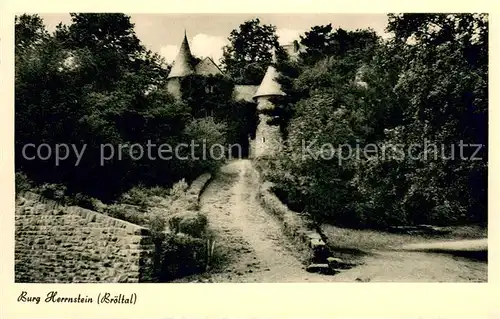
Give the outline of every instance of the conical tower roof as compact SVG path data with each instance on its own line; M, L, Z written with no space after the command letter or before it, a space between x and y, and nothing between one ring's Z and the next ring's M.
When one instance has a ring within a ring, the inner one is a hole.
M257 91L253 97L254 99L258 97L265 96L282 96L286 95L281 89L281 85L277 81L277 79L279 74L273 66L269 66L259 87Z
M186 32L184 38L179 51L175 59L171 70L167 78L180 77L189 75L194 73L194 68L191 63L192 61L192 56L188 42Z

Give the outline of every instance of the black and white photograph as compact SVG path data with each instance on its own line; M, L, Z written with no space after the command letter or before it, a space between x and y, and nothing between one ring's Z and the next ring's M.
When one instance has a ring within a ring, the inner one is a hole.
M15 215L14 283L375 283L488 283L488 13L149 13L17 13L15 17L14 113Z

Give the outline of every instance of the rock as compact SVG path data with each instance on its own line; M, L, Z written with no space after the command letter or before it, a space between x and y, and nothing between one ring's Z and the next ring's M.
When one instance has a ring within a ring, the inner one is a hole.
M334 270L330 268L328 264L309 264L311 265L307 266L306 271L312 273L317 273L330 274L334 273Z
M310 240L310 244L311 248L316 249L321 249L326 245L323 240L315 238Z
M310 247L312 248L313 254L313 260L311 260L315 263L321 263L325 261L329 254L328 253L328 249L324 241L320 239L311 239L310 242Z
M319 240L321 241L322 239L320 235L316 232L309 232L307 235L308 238L312 240L314 239Z
M327 260L329 266L333 269L344 269L352 267L350 266L352 265L348 263L339 258L332 257L328 257Z

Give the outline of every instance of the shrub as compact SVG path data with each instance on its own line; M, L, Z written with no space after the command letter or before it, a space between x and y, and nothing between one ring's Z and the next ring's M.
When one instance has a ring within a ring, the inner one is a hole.
M135 224L145 226L146 224L146 216L145 212L140 209L139 207L127 204L114 204L106 206L108 207L102 212L109 216L129 222Z
M168 217L168 224L171 231L175 233L182 233L187 234L193 237L199 238L203 238L205 236L208 223L207 217L203 213L188 211L180 212Z
M33 183L27 176L27 175L22 172L16 172L15 175L15 188L16 196L21 192L30 191L33 187Z
M145 224L146 227L150 229L154 236L158 237L158 234L162 233L166 230L167 224L167 216L166 218L167 212L164 211L166 210L160 209L151 209L150 211L149 209L147 216L147 220Z
M80 193L78 193L73 196L67 198L66 203L69 205L73 205L82 207L87 209L96 211L100 212L104 210L105 209L105 205L101 203L97 200L87 195Z
M206 117L208 118L196 119L188 124L185 131L188 139L197 145L206 145L206 147L197 147L193 159L189 153L190 160L186 161L188 165L188 169L193 179L206 172L216 172L225 161L226 157L225 155L227 151L225 134L227 127L224 123L216 122L214 118L210 117ZM207 152L215 145L219 145L213 148L214 154L202 153ZM222 146L222 149L218 146Z
M132 205L136 205L141 207L145 207L147 202L147 199L148 195L146 189L143 185L139 185L139 186L134 187L129 190L125 193L120 196L119 202L126 204Z
M66 197L66 193L67 189L66 186L60 184L56 184L44 183L38 188L38 192L43 196L49 199L55 200L58 201L65 201Z
M288 96L297 96L292 90L302 88L305 92L293 105L292 117L288 124L285 150L269 168L259 164L265 176L276 184L276 194L290 206L302 207L317 221L352 227L384 228L390 225L413 224L427 224L486 223L487 216L487 149L483 146L474 160L459 158L458 144L487 145L488 105L488 53L488 20L486 15L455 14L451 15L403 14L389 16L389 29L397 34L393 39L379 43L367 50L348 50L340 54L335 44L325 51L319 50L310 63L305 63L291 85L283 86ZM426 140L439 147L455 147L455 157L451 158L451 150L447 149L447 154L435 154L438 158L409 158L410 147L421 144L421 152ZM367 144L378 145L377 154L353 156L339 163L339 146L348 144L353 151L362 151ZM337 30L320 34L313 28L309 34L313 38L320 37L346 39L352 36L364 38L366 34L354 32L346 38ZM396 150L392 157L384 151L393 147L400 150L402 145L403 159ZM315 142L309 153L304 151L303 142ZM333 146L334 155L328 154L331 148L322 149L322 145ZM463 156L472 156L473 149L468 149ZM406 40L413 37L414 44L408 45ZM304 54L305 61L313 57L307 55L315 50ZM436 25L441 26L440 31L433 30ZM361 79L364 85L357 84Z
M177 278L201 272L206 269L207 255L207 247L205 239L195 238L185 234L166 234L164 239L161 244L159 251L160 261L160 268L158 274L159 281L164 282Z
M185 193L187 190L189 185L188 184L185 180L184 177L183 179L174 184L168 193L172 198L172 200L176 200L186 195Z

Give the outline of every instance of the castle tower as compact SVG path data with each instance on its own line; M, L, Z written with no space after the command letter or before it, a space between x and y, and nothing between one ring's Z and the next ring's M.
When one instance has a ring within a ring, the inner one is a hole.
M184 38L177 55L175 59L171 70L167 78L167 91L177 98L181 98L181 93L180 82L181 78L191 74L196 73L192 64L193 59L187 38L186 31L184 37Z
M270 99L277 96L282 96L286 95L282 90L280 85L277 80L279 75L273 65L270 65L267 69L263 79L253 98L257 103L257 110L259 119L259 123L256 132L255 140L251 142L251 157L269 157L274 155L280 149L282 142L279 126L273 125L269 125L268 121L272 120L272 116L263 112L273 110L276 106L270 102ZM273 63L276 62L275 52L273 50Z

